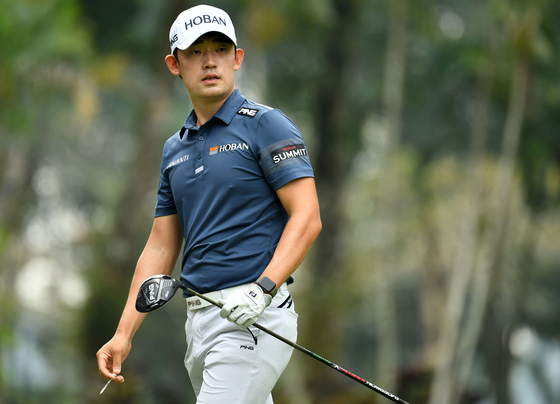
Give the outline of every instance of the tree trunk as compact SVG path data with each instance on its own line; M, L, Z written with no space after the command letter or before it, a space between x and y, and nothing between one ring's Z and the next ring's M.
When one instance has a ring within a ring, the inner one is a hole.
M478 224L481 212L482 184L482 159L488 134L488 118L490 106L490 94L492 83L492 73L493 67L489 61L482 65L479 73L476 106L473 122L467 184L465 192L463 211L463 218L460 238L463 242L460 248L449 279L449 289L443 326L440 331L440 336L436 351L435 363L436 367L431 389L430 404L438 404L447 403L453 393L454 354L459 337L460 326L466 302L476 249L478 233Z
M376 327L379 331L379 341L375 377L376 382L388 391L396 391L396 383L399 363L398 350L398 329L394 274L398 270L400 253L399 242L400 217L399 212L399 185L398 148L400 143L406 60L406 32L407 0L392 0L389 4L390 9L386 55L383 82L383 108L388 138L385 160L386 164L381 177L381 192L383 196L380 208L385 218L384 243L374 258L376 275L373 289ZM384 399L377 397L379 403Z
M487 228L481 235L476 254L465 254L464 258L469 265L458 263L454 270L448 302L445 326L443 331L439 365L435 372L429 404L449 404L457 402L465 386L470 371L486 310L492 273L496 268L499 252L503 248L504 230L507 220L507 209L513 178L515 161L522 127L528 83L528 69L524 60L517 58L514 63L512 75L509 106L504 129L502 151L498 164L497 173L490 198L489 209L485 216L488 222ZM469 244L463 251L473 250L474 245L472 235ZM468 277L472 267L473 272L470 287ZM466 307L466 300L470 290L470 305ZM465 316L464 327L461 327L461 319ZM458 272L459 268L467 273Z
M463 390L467 380L474 357L477 342L481 333L481 329L489 296L490 281L492 277L492 271L496 270L499 263L499 255L504 250L505 232L508 220L508 207L511 195L516 157L521 134L529 79L528 67L525 61L519 58L515 62L512 77L510 98L504 133L503 147L491 201L489 216L490 221L488 230L482 239L476 262L476 267L473 288L473 295L466 320L465 329L459 352L459 360L462 365L458 387L459 392Z
M318 86L313 114L313 119L317 135L314 167L320 204L323 229L315 244L310 258L314 260L308 282L311 293L307 299L299 304L298 310L305 321L305 327L301 326L299 339L304 346L308 344L317 353L326 355L334 361L340 357L339 352L342 337L341 320L339 310L342 297L338 295L342 290L337 286L344 266L342 261L343 247L341 238L344 222L342 205L344 197L344 185L358 144L359 130L364 118L358 115L351 102L350 88L345 81L353 61L352 41L346 28L353 24L359 12L361 0L332 0L333 19L325 31L323 58L328 61L321 77L317 79ZM346 382L340 375L325 366L321 366L307 361L309 394L318 402L329 403L344 395Z

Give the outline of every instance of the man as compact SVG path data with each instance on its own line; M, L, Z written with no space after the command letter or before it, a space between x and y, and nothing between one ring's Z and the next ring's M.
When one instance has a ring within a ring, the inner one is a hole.
M121 366L130 351L132 338L146 315L135 311L135 300L140 284L154 274L171 274L184 241L181 280L186 286L221 300L224 306L221 310L187 294L187 349L185 363L199 404L272 404L271 390L290 359L292 348L250 325L256 322L295 342L297 334L297 316L286 285L322 229L313 174L305 144L296 126L280 111L246 100L235 87L234 74L242 65L244 51L238 47L231 18L221 9L200 5L182 12L170 29L171 54L164 58L172 74L181 77L189 94L193 107L182 128L166 142L163 153L158 194L152 231L136 267L127 302L114 337L97 352L100 375L122 384Z

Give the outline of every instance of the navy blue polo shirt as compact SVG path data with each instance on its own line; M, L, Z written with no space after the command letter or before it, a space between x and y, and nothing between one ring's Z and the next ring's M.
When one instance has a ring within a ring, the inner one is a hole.
M212 118L198 129L195 111L190 113L180 131L168 140L164 146L155 216L178 214L185 240L183 255L181 279L185 285L203 293L255 281L269 263L288 220L287 214L280 202L275 191L292 180L314 176L304 140L295 124L280 111L248 100L236 89Z

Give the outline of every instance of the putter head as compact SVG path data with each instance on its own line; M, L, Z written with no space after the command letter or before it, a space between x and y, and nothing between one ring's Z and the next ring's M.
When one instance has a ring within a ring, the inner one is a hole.
M143 282L139 290L136 301L136 309L138 312L145 313L153 311L166 304L175 294L177 290L183 287L181 282L167 275L156 275L151 277L150 277Z

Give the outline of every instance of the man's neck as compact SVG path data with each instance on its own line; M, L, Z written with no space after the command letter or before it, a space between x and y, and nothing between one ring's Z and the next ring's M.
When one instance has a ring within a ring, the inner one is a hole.
M192 105L197 117L197 126L200 127L203 125L215 115L233 92L234 90L225 97L218 99L202 99L194 100L191 98Z

